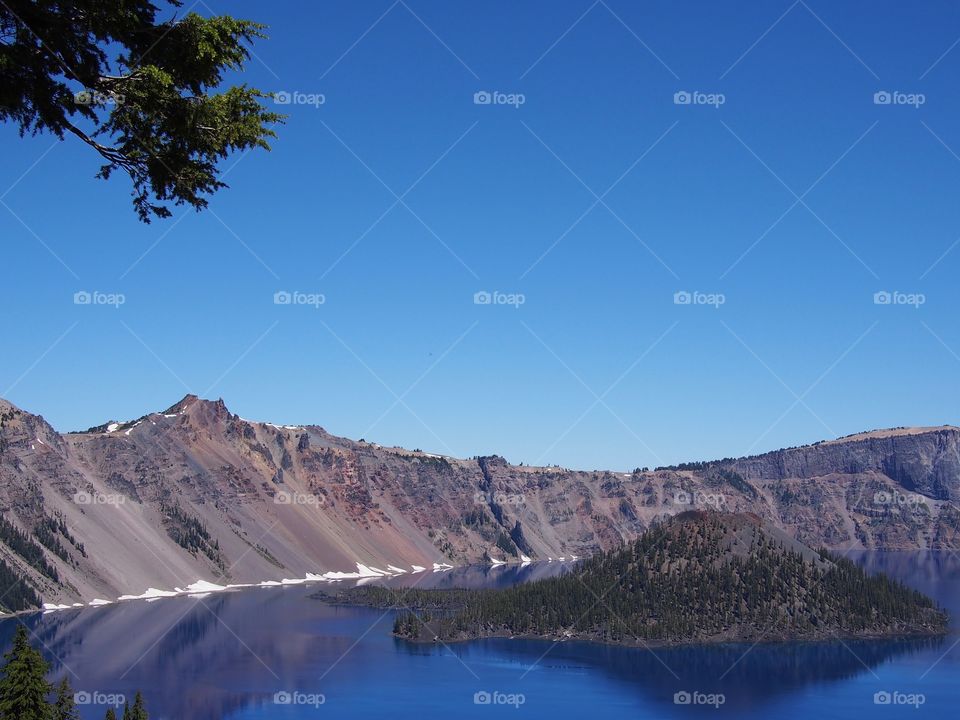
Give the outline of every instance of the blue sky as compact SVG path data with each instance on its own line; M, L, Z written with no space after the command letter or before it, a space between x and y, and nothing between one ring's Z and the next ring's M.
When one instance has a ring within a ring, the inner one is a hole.
M942 1L915 7L893 2L646 3L581 0L471 3L427 0L295 3L209 2L193 6L200 13L226 12L267 23L271 39L259 43L242 80L302 100L322 95L323 104L289 104L273 150L227 160L229 188L214 197L206 214L176 208L173 219L142 226L134 217L125 180L94 181L98 159L77 143L44 136L20 140L13 127L1 127L0 228L4 262L4 352L0 354L0 394L67 431L167 407L188 391L225 401L244 418L319 424L338 434L462 456L497 452L516 462L623 469L766 450L877 427L956 422L960 363L957 269L960 265L960 96L960 6ZM76 305L78 291L123 294L123 305ZM275 292L323 295L323 305L274 304ZM474 294L485 290L503 302L475 305ZM875 292L900 292L891 304L875 304ZM475 104L477 92L502 93L490 104Z

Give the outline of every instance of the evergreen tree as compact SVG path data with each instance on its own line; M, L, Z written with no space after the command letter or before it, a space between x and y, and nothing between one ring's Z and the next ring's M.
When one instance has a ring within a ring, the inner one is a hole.
M0 720L80 720L71 686L66 677L57 685L54 702L50 703L48 698L53 692L53 686L45 679L49 666L40 653L30 645L25 627L19 624L14 637L12 649L4 655L5 664L0 670ZM137 690L132 708L125 702L122 720L149 720L141 692ZM106 711L105 720L117 720L116 709L111 708Z
M265 107L271 95L242 84L232 86L223 82L225 74L241 70L251 55L251 44L264 37L264 25L226 15L208 17L189 11L177 18L183 0L156 3L149 0L72 0L68 2L38 2L34 0L4 0L0 5L0 120L12 123L22 135L42 133L78 138L104 161L97 176L106 179L116 172L127 174L132 184L134 208L141 221L171 216L170 205L189 205L198 210L206 207L209 196L225 186L218 164L230 154L268 147L267 140L275 135L271 127L283 118Z
M20 623L15 634L12 649L4 655L5 662L0 680L0 720L54 720L53 708L46 700L52 689L45 676L48 670L48 665L40 653L29 644L25 627Z
M64 677L57 687L57 692L56 699L54 703L54 720L80 720L80 716L75 706L74 694L68 679Z
M148 720L148 714L145 709L141 692L138 690L135 695L134 705L130 713L131 720Z

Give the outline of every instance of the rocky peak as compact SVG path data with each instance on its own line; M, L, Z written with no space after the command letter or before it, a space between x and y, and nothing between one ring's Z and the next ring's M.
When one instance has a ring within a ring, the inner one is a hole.
M221 421L230 419L232 415L221 398L214 400L203 399L193 394L187 394L178 402L163 412L164 415L185 415L196 421Z
M164 410L162 414L167 415L178 414L188 409L199 402L201 402L197 395L188 393L179 401L170 407Z

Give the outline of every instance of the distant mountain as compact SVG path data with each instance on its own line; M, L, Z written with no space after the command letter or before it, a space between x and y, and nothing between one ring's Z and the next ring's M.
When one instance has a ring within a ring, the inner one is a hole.
M170 408L130 421L111 421L82 432L59 434L41 418L0 401L0 605L14 610L44 602L66 605L158 590L184 589L199 580L220 584L291 580L325 572L371 575L483 561L544 560L586 556L636 538L655 522L688 509L707 508L753 513L811 546L899 549L960 548L960 430L954 427L910 428L877 432L751 457L629 473L516 466L497 456L460 459L336 437L318 426L283 426L245 420L230 412L221 400L211 401L188 395Z
M850 561L805 547L754 515L689 510L644 533L639 539L618 549L595 555L566 575L499 590L412 590L363 587L341 593L337 598L411 609L395 619L394 634L422 642L463 640L495 636L588 640L620 644L664 644L933 635L946 632L947 616L928 598L882 575L869 575Z

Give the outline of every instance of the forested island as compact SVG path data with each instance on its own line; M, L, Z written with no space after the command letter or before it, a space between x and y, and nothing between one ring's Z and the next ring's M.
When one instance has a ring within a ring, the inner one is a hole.
M452 642L488 637L513 637L586 640L616 644L668 645L692 643L926 636L945 633L948 615L929 598L886 576L868 574L847 559L806 547L752 515L694 511L685 513L649 530L633 543L583 561L566 575L503 589L477 590L426 590L366 586L324 596L327 601L401 609L394 626L395 636L417 642Z

